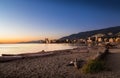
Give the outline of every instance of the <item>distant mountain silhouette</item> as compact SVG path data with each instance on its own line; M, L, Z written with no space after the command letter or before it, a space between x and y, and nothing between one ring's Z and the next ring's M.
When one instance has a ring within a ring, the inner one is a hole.
M118 33L119 31L120 33L120 26L114 26L116 27L111 27L102 29L89 31L77 33L78 34L74 34L60 38L59 40L72 39L70 40L76 39L80 39L81 38L85 39L92 36L96 34L105 34L107 37L108 33L112 33L112 35L114 35Z

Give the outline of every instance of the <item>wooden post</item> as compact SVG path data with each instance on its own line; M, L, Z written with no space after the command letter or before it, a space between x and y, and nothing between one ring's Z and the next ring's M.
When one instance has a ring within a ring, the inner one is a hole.
M78 66L78 62L76 57L74 64L75 68L79 69L77 68L80 68Z

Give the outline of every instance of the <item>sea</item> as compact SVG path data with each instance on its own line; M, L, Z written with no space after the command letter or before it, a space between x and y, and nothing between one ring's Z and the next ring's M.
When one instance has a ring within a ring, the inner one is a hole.
M30 44L0 44L0 56L3 54L15 54L30 53L41 52L42 50L47 51L61 50L68 49L72 49L78 47L78 45L72 44L40 44L42 43L37 44L33 44L29 43Z

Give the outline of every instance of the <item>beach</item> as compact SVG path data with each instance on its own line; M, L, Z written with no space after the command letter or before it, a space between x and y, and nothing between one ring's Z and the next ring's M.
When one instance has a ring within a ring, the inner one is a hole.
M120 0L0 0L0 78L120 78Z
M86 61L93 57L94 56L99 52L103 52L104 50L104 48L103 47L99 48L88 48L84 47L86 48L78 48L74 49L62 50L52 51L53 55L41 56L29 58L24 58L16 60L5 62L1 62L0 65L0 78L120 78L120 66L118 60L119 62L120 55L118 55L120 50L120 49L110 49L110 52L114 52L110 54L109 54L106 59L106 67L107 65L110 69L111 70L103 71L98 73L92 74L83 74L80 69L78 69L73 66L67 66L70 62L75 60L77 58L78 60L82 60Z

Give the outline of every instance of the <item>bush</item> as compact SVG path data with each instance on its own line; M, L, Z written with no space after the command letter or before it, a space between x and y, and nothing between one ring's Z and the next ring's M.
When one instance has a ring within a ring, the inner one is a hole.
M85 73L94 73L102 71L104 68L104 62L100 60L89 60L87 64L85 64L82 68L82 72Z

